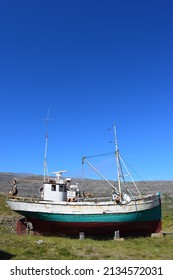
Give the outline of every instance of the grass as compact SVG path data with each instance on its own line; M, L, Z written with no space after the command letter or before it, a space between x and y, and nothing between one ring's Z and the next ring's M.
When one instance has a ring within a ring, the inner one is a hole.
M37 259L48 260L123 260L141 260L173 260L173 235L156 238L146 237L132 238L126 238L123 242L118 242L111 240L96 240L87 238L83 240L75 239L64 237L56 237L34 236L30 235L26 236L17 236L12 228L5 224L1 223L0 226L0 259L33 260ZM163 219L163 231L173 231L173 208L169 207L173 203L173 198L168 200L163 205L163 209L162 213ZM17 219L17 215L10 210L6 204L4 195L0 195L0 220L7 216ZM39 244L38 240L42 240L42 244Z

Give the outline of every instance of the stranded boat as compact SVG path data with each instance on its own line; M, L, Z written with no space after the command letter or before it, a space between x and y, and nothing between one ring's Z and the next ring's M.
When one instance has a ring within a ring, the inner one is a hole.
M114 234L115 231L119 231L120 235L147 235L161 231L162 227L161 216L161 201L159 193L141 194L138 188L132 179L135 190L133 193L132 185L128 186L123 173L123 168L127 169L123 160L119 152L117 141L115 124L114 131L115 152L117 167L117 177L118 187L110 182L90 164L87 157L83 157L83 163L86 163L98 173L104 179L105 179L112 189L112 197L108 200L100 201L95 199L90 200L81 195L78 184L72 185L71 178L63 178L62 174L65 170L54 172L55 176L50 178L45 176L46 171L47 133L46 136L46 144L44 166L44 180L43 185L40 189L40 199L23 198L16 196L8 197L7 202L11 209L24 217L17 222L17 230L18 234L25 234L28 230L32 230L33 234L52 235L79 235L81 231L89 235L107 235Z

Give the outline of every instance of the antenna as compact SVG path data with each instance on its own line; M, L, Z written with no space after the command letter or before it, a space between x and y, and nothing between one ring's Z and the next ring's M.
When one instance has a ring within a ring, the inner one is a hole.
M47 161L47 155L48 139L48 123L50 119L49 118L49 109L48 107L48 111L46 119L44 119L45 123L46 123L46 127L45 140L45 147L44 162L44 183L46 179L46 175L48 178L48 174Z

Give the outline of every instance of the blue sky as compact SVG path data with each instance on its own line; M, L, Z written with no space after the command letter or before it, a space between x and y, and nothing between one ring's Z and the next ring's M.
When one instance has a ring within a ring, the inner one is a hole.
M49 171L67 169L71 177L81 176L81 157L114 151L114 145L107 143L113 139L113 132L106 130L116 123L120 151L123 156L144 180L173 180L173 174L173 109L173 1L104 0L33 0L7 0L0 3L0 95L1 99L0 121L1 125L0 172L11 172L43 174L43 165L45 138L45 125L44 120L50 107L49 138L47 162ZM110 179L116 179L116 172L113 156L108 159L104 157L96 160L95 165ZM86 176L95 176L87 170Z

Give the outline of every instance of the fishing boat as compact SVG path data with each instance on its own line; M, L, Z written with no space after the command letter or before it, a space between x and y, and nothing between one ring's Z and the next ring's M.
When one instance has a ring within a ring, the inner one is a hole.
M17 234L25 234L30 231L34 234L49 235L79 235L81 232L87 235L97 235L101 236L112 235L118 231L120 236L129 235L148 235L160 232L162 228L161 213L161 201L159 193L152 193L142 194L134 181L128 171L124 161L119 152L115 125L113 126L114 134L115 151L114 154L116 159L117 171L117 183L112 183L103 175L89 162L88 157L83 157L82 162L87 164L103 178L109 185L111 189L111 194L109 199L86 198L80 190L80 185L71 183L71 178L62 176L65 170L53 172L54 177L47 176L47 166L46 159L48 135L46 133L46 143L44 163L44 180L43 184L40 188L40 198L28 198L20 197L15 195L8 197L7 202L11 209L23 216L17 223ZM124 169L127 170L128 174L132 180L129 187L125 180Z

